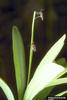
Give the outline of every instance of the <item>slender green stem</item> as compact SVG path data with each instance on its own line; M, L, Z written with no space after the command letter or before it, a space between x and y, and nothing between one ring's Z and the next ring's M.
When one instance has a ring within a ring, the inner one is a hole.
M36 18L40 18L43 20L43 16L41 11L39 12L34 11L33 16L32 24L32 28L31 33L32 33L31 38L30 50L29 61L29 66L28 75L27 86L30 80L31 69L32 63L33 53L33 49L34 37L34 26ZM36 13L38 16L36 17Z
M33 16L32 24L32 28L31 33L32 33L31 38L30 50L29 61L29 65L28 76L27 85L28 85L30 78L31 70L32 62L33 54L32 43L34 43L34 26L36 15L36 11L34 11Z

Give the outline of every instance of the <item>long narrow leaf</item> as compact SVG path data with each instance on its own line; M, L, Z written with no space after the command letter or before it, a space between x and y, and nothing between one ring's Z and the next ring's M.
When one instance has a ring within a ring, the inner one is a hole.
M13 49L13 54L14 60L15 70L16 80L18 95L18 99L21 100L22 100L22 99L26 85L26 70L25 57L24 47L23 42L21 38L20 33L17 27L15 26L13 26L12 33Z
M57 94L56 96L61 96L67 93L67 90L66 90L62 92Z
M52 46L43 58L39 65L37 69L38 69L42 66L43 66L48 63L50 63L54 61L61 50L64 44L64 42L66 37L65 33L56 43Z
M50 87L51 86L63 84L67 83L67 78L62 78L54 80L51 82L51 83L46 86L46 87Z
M11 90L5 82L0 78L0 86L4 92L8 100L15 100L13 94Z

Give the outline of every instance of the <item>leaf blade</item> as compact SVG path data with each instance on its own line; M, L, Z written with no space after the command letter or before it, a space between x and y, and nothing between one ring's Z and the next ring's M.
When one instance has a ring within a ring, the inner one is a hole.
M15 100L14 97L14 96L11 90L5 82L0 78L0 86L4 92L8 100Z
M47 63L50 63L54 61L61 50L64 44L64 42L66 38L66 34L65 34L52 46L43 58L40 63L39 66L43 65Z
M63 84L67 83L67 78L58 78L60 79L56 79L51 82L51 83L46 86L46 87L50 87L51 86Z
M12 35L13 49L13 56L14 62L15 72L16 80L17 88L18 96L19 100L21 100L23 96L25 90L26 84L26 69L25 56L24 48L23 41L21 38L20 33L17 27L15 26L13 26L12 31Z
M62 92L57 94L56 96L61 96L67 93L67 90L66 90Z

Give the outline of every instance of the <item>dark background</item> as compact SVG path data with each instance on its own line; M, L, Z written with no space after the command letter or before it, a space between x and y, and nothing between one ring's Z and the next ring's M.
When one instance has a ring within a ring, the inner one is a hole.
M39 11L41 9L43 9L43 13L44 19L42 22L39 18L36 22L35 25L35 43L37 51L34 54L33 65L36 69L36 67L41 60L42 58L50 47L64 34L67 34L67 0L0 0L0 77L2 77L7 83L11 88L17 100L17 94L16 89L15 76L13 60L12 49L12 27L13 25L17 25L20 31L23 38L23 39L25 46L26 58L27 64L28 66L28 62L29 50L30 44L31 28L32 18L34 10ZM62 51L58 57L63 57L67 59L67 55L66 50L67 52L66 46L67 48L67 44L65 41L65 45ZM4 95L2 90L0 88L0 100L6 100L5 96ZM64 87L64 86L61 86L58 90L57 88L52 92L54 93L55 91L63 89ZM66 85L65 88L67 88L67 86ZM67 42L67 39L66 40Z

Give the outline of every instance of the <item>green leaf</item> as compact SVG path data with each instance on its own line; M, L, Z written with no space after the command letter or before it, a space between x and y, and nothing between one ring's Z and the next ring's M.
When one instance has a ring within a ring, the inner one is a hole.
M52 47L47 53L38 66L36 70L32 79L27 87L26 92L25 90L24 100L31 100L41 91L45 88L46 88L47 84L49 84L57 75L58 74L64 70L64 68L62 66L52 63L55 59L59 53L62 48L64 44L64 41L66 37L65 33Z
M54 61L61 50L64 44L64 42L66 37L65 33L56 43L52 46L43 58L38 67L39 68L47 63L50 63Z
M23 95L25 90L26 84L26 69L25 56L24 48L23 41L20 35L20 33L17 27L15 26L14 25L12 31L12 35L13 49L13 54L15 69L16 83L17 85L18 97L19 100L22 100Z
M13 94L11 90L5 82L0 78L0 86L4 92L8 100L15 100Z
M52 81L53 80L54 80L57 75L63 71L64 71L64 68L61 66L54 63L50 63L46 64L39 69L41 70L36 70L36 71L32 79L27 87L24 97L24 100L31 100L41 91L48 86L48 83L49 85ZM46 94L45 93L45 95L46 95Z
M62 92L57 94L56 96L61 96L67 93L67 90L66 90Z
M67 83L67 78L59 78L61 79L56 79L51 82L51 83L46 86L46 87L50 87L51 86L63 84Z

